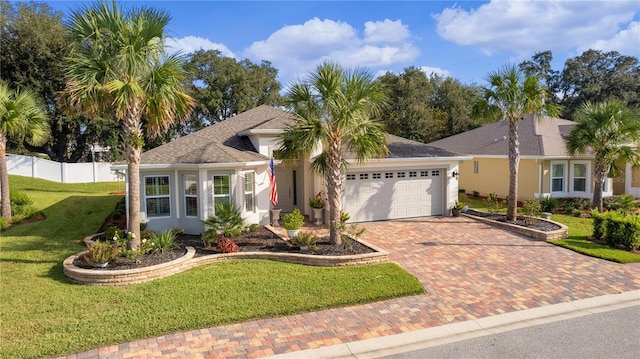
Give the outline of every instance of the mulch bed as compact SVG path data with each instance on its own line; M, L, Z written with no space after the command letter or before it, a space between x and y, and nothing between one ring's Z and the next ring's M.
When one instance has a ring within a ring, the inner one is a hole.
M274 233L261 226L252 232L233 238L239 248L239 252L266 252L299 253L314 255L337 256L372 253L376 251L356 241L344 239L342 245L333 245L329 243L329 238L320 238L316 245L317 249L303 252L297 247L290 247ZM177 236L176 241L178 248L166 253L144 254L138 261L119 258L117 262L108 264L106 268L96 268L89 264L81 256L72 263L77 267L87 269L110 270L119 270L140 268L160 264L174 260L184 255L188 246L193 247L196 251L195 257L219 254L214 248L206 248L199 235L190 235L182 234Z

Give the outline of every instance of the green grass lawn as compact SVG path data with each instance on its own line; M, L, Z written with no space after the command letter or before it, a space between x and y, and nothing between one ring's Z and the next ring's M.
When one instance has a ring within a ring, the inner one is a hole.
M261 260L238 260L198 267L168 278L123 288L88 286L71 283L63 274L62 261L70 255L83 250L82 238L95 233L122 196L108 194L118 190L118 183L78 184L62 184L10 175L10 188L26 192L47 218L43 221L16 226L0 234L0 358L37 358L68 353L179 331L360 303L425 292L417 279L393 263L341 268L312 267Z
M593 227L591 218L580 218L559 214L553 214L552 220L565 224L569 229L567 238L555 240L549 240L550 243L590 256L620 263L640 262L640 255L593 242L588 239L592 235Z

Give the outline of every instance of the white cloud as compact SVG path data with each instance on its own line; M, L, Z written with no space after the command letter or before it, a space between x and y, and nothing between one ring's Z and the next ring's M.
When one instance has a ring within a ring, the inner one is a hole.
M424 66L422 66L418 68L427 75L427 77L435 76L444 77L451 77L451 73L448 71L440 68L434 67Z
M539 51L570 51L603 39L615 39L620 26L631 21L640 8L637 2L633 1L509 1L493 0L474 9L467 11L459 7L447 8L435 16L438 34L443 38L460 45L477 47L489 55L499 51L514 52L519 56L528 56Z
M419 56L419 50L409 40L410 34L407 26L398 21L387 20L374 22L370 21L365 23L365 28L362 36L348 23L328 19L322 20L314 18L301 25L291 25L285 26L270 35L266 40L255 42L246 50L245 55L254 61L269 60L274 67L279 69L280 77L285 79L284 83L290 78L301 78L305 76L324 60L330 60L349 68L366 67L372 70L384 66L408 64Z
M640 53L640 22L635 21L630 23L627 28L619 32L611 38L606 40L602 39L594 42L588 46L579 48L580 52L591 49L606 51L616 51L622 54L631 55L636 55Z
M169 38L165 41L168 48L168 52L172 53L180 51L183 54L188 54L200 50L219 50L223 56L227 57L236 58L233 52L231 51L223 44L214 43L205 38L191 36L187 36L179 39Z

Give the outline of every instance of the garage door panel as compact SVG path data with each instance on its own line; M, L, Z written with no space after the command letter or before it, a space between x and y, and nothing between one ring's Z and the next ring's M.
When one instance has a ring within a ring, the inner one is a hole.
M432 177L432 170L420 170L416 172L404 171L405 177L395 175L387 176L390 171L381 173L380 178L373 179L373 174L369 173L366 177L356 173L353 179L345 182L345 193L343 199L343 208L350 214L353 221L366 221L415 217L420 216L439 215L443 214L442 207L443 190L440 176ZM402 170L391 173L402 173Z

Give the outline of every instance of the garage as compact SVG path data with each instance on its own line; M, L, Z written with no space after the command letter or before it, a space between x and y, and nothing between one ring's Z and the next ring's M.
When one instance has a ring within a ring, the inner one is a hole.
M446 169L410 169L406 170L372 171L368 172L351 172L346 174L342 206L344 211L350 214L351 221L360 222L439 215L443 215L443 178L446 173Z

